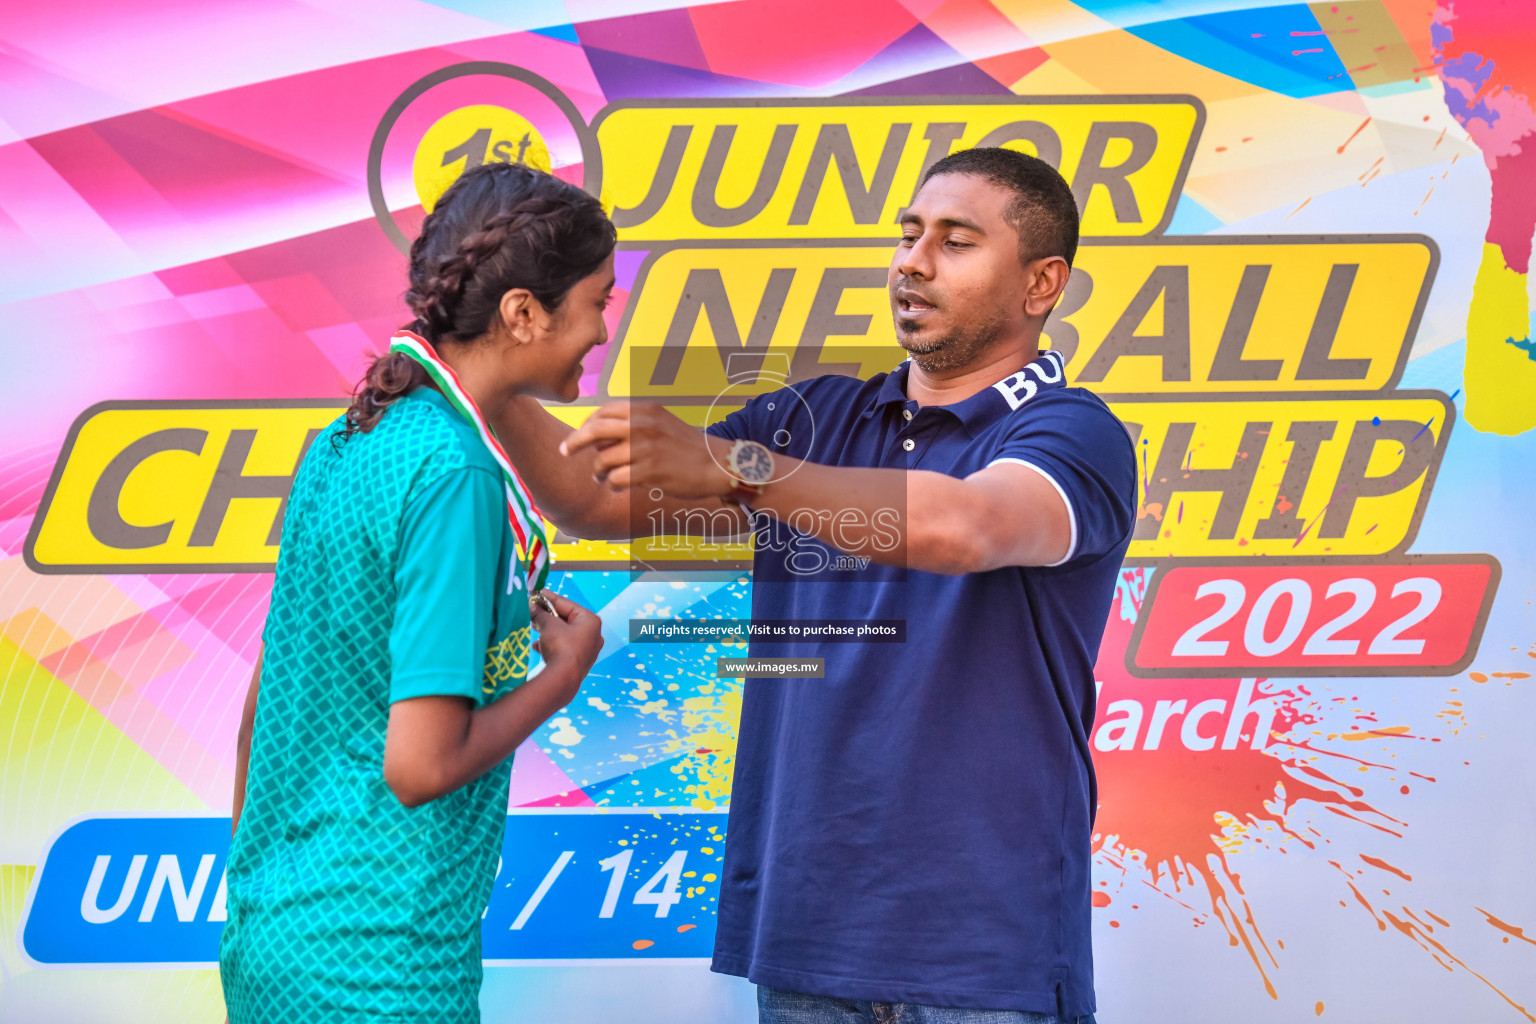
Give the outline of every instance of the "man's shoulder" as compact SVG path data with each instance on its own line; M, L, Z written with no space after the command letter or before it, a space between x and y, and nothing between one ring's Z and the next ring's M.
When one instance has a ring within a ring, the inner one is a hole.
M1097 427L1106 428L1113 426L1124 431L1124 423L1102 398L1088 389L1079 387L1062 387L1041 392L1006 417L1010 424L1019 424L1034 420L1057 419L1069 421L1087 428Z
M1136 475L1136 445L1130 429L1101 397L1086 389L1068 386L1042 392L1007 415L996 425L995 442L1004 453L1021 447L1061 458L1074 458L1094 467L1095 473L1132 483Z
M1113 412L1100 396L1086 388L1074 386L1056 388L1039 393L1028 405L1043 407L1054 406L1059 411L1080 411L1088 415L1106 413L1113 416Z

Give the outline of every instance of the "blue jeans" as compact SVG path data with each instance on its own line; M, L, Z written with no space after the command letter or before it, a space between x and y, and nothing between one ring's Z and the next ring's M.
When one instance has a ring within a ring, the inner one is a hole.
M858 1001L793 992L758 985L759 1024L1096 1024L1092 1015L1070 1018L1024 1011L936 1007L925 1005Z

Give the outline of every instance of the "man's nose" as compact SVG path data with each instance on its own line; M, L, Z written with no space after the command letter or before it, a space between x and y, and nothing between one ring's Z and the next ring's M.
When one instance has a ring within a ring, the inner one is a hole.
M927 249L923 242L919 241L910 248L900 250L896 262L896 270L901 277L928 280L932 279L932 262L929 258Z

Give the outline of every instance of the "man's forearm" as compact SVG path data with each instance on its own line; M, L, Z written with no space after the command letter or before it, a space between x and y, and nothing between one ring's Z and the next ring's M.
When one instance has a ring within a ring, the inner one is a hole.
M567 455L560 453L560 444L574 431L532 398L518 397L505 404L492 419L492 424L509 457L542 512L564 531L580 539L615 541L672 532L688 533L701 522L714 523L717 518L688 513L717 513L723 506L712 500L694 501L670 498L652 499L648 489L630 489L617 492L596 478L596 452L586 448ZM745 517L739 517L737 533L746 530Z
M765 513L848 554L868 556L877 563L941 573L961 573L976 570L982 558L976 533L968 522L975 513L975 496L969 493L965 481L935 471L834 467L780 457L775 480L752 505L754 512Z
M754 513L767 514L846 553L870 558L873 562L936 573L961 574L1014 566L1054 565L1070 554L1072 532L1070 512L1060 491L1042 473L1028 467L998 464L961 479L936 471L831 466L799 461L780 456L776 459L775 478L752 503Z
M1029 464L1007 466L1005 458L962 479L932 471L820 465L776 454L774 470L764 492L751 499L754 512L765 513L844 552L883 563L937 573L960 574L1005 567L1057 564L1070 554L1071 514L1056 484ZM719 512L737 484L729 470L735 442L702 433L658 405L611 403L598 411L562 444L569 453L587 453L614 491L626 492L668 513L658 519L667 531L679 520L670 513L671 506ZM658 532L652 524L641 524L635 534ZM733 526L745 526L746 517L729 514Z

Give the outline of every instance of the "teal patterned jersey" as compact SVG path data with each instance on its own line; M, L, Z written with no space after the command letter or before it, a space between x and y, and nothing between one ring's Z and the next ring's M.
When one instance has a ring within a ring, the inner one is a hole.
M525 680L531 639L525 580L508 520L501 472L471 429L437 392L424 387L395 402L372 431L332 444L341 420L316 437L292 487L264 642L264 656L243 810L228 862L228 920L221 939L221 974L231 1022L477 1021L481 975L480 922L493 882L505 823L511 760L449 795L411 810L401 805L384 782L382 767L389 711L393 701L431 695L458 695L484 706Z

